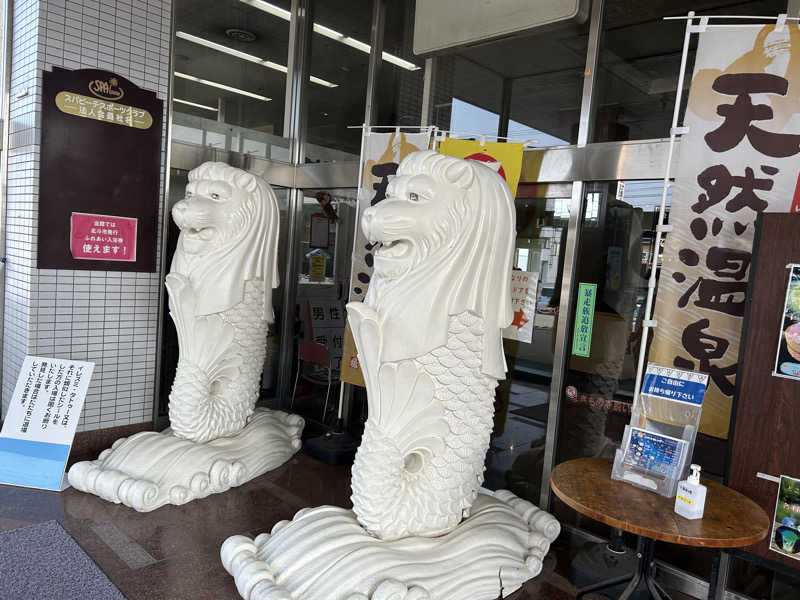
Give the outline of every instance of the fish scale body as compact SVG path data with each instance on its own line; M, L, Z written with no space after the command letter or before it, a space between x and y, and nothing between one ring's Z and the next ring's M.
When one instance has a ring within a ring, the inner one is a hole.
M235 434L243 428L253 411L259 395L259 380L266 353L267 323L264 314L264 283L260 280L248 280L244 286L243 301L219 315L226 327L233 328L233 341L225 351L223 360L234 361L238 364L238 374L232 377L218 378L215 385L209 373L189 360L183 359L179 360L170 397L169 412L171 427L177 435L201 443L214 439Z
M442 450L427 457L420 471L412 473L406 468L403 452L391 437L382 432L374 420L368 420L353 470L353 506L358 519L372 534L384 539L396 539L412 535L437 536L454 528L469 511L483 482L484 460L489 444L493 423L495 379L481 373L483 350L483 319L467 312L450 317L447 344L415 359L414 364L419 371L431 377L434 383L434 402L440 403L447 431Z

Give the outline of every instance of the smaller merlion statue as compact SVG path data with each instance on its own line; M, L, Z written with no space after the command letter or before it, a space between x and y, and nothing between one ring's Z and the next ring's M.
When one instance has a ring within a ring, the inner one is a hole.
M166 285L170 298L170 313L178 333L180 356L170 397L169 412L171 427L176 436L200 443L238 433L252 414L259 392L259 380L265 357L268 324L273 323L272 289L278 286L277 251L279 217L276 197L270 186L262 178L222 163L209 162L191 171L184 199L175 204L171 214L181 232Z
M265 355L268 325L273 322L272 289L278 286L277 253L279 218L277 200L271 187L260 177L222 163L207 162L190 172L185 198L174 205L171 215L181 232L166 283L170 311L179 339L179 361L169 400L170 428L161 433L145 432L118 441L95 461L78 463L68 473L72 486L144 512L166 504L180 504L234 487L282 464L299 449L303 420L297 416L255 407Z
M386 198L364 212L361 225L370 242L376 244L373 275L364 302L349 303L348 316L367 388L368 418L352 470L352 510L329 506L300 510L291 522L282 522L253 540L241 535L228 538L221 549L222 562L247 600L490 600L510 594L541 571L544 556L561 528L556 518L508 491L482 491L484 463L493 424L494 389L506 371L501 332L512 321L511 274L515 235L515 207L510 191L503 179L487 165L423 150L406 156L386 189Z

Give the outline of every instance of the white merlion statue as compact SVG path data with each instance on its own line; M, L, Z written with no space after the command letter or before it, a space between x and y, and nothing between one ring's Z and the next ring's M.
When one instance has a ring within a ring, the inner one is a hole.
M348 314L368 392L369 416L352 472L353 506L360 523L372 534L384 539L395 539L411 535L436 536L453 529L469 512L483 481L484 463L493 424L494 389L506 371L501 332L513 320L509 276L515 241L515 211L507 184L488 166L423 150L408 156L387 188L386 199L363 212L362 227L369 242L382 244L375 252L374 271L364 303L349 303Z
M374 271L364 303L349 303L348 314L367 388L369 415L352 470L352 511L336 507L307 508L253 540L241 535L228 538L221 549L222 564L234 577L245 600L492 600L511 593L540 572L543 558L561 528L553 516L507 491L489 492L481 488L493 421L494 389L506 371L501 332L511 322L510 279L515 238L515 208L509 189L500 176L487 165L422 150L407 156L389 183L385 200L364 212L361 225L368 240L379 245L374 253Z
M170 298L170 312L178 334L180 356L169 402L170 423L175 436L202 442L237 433L252 414L259 394L260 377L266 352L267 326L273 322L272 289L278 286L277 253L279 217L276 197L270 186L261 178L223 163L208 162L191 171L184 199L175 204L171 214L181 232L166 283Z
M271 187L260 177L222 163L208 162L190 171L185 198L174 205L172 215L180 233L170 272L166 278L170 312L178 334L179 360L169 400L170 428L161 433L145 432L119 440L107 450L95 461L78 463L68 472L71 485L144 512L168 503L177 504L227 490L282 464L299 449L303 420L298 416L254 407L258 399L269 324L273 322L272 289L278 286L277 253L279 218L277 200Z

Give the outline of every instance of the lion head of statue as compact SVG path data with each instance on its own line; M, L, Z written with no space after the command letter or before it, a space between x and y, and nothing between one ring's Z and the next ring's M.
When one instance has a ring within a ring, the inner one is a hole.
M502 347L502 329L509 325L513 317L510 298L510 277L515 239L515 210L509 188L501 177L487 165L425 150L410 154L399 166L396 176L389 182L384 200L364 212L361 225L367 238L375 245L373 274L365 300L380 316L385 342L381 352L383 361L401 360L419 356L447 343L449 316L468 311L482 318L485 326L483 372L498 379L505 377L505 362Z
M277 200L271 187L257 175L217 162L207 162L189 172L185 198L174 205L172 215L180 233L170 272L181 274L188 278L197 298L196 315L208 315L226 311L243 300L245 281L261 279L264 283L264 308L266 321L273 322L272 289L278 286L277 251L279 219Z

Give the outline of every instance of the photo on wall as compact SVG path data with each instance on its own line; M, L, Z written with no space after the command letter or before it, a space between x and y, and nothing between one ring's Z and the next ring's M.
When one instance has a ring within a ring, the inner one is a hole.
M800 480L782 475L780 481L774 516L774 520L769 548L773 551L800 561Z
M789 265L790 272L780 330L779 334L778 347L773 374L777 376L800 380L800 265Z

